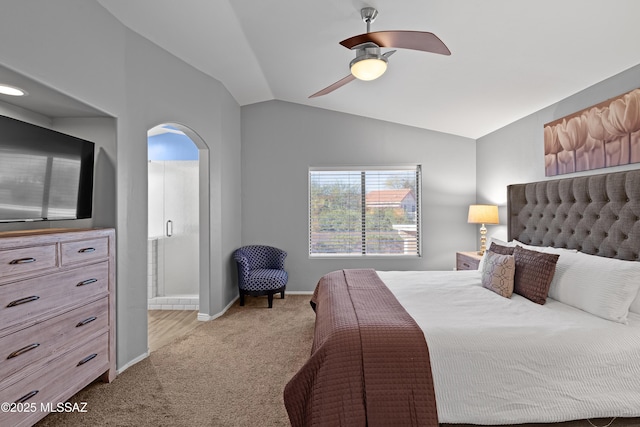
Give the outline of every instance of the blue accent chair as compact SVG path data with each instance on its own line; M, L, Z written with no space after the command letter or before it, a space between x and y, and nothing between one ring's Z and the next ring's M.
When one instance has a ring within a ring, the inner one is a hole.
M284 269L284 261L288 253L275 247L261 245L244 246L234 251L233 257L236 262L238 270L238 280L240 300L240 306L244 306L244 295L257 296L268 295L268 307L272 308L274 294L279 292L283 300L285 296L285 290L288 279L288 273Z

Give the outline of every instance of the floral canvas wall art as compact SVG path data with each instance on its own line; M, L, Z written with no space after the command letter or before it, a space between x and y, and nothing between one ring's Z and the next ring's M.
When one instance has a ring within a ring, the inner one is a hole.
M551 176L640 162L640 88L544 125L545 176Z

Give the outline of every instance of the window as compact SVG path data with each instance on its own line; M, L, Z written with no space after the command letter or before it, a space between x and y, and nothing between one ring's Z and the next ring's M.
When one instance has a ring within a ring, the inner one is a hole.
M343 169L329 168L309 168L309 252L311 257L334 256L364 256L368 255L389 256L420 256L420 195L421 169L418 165L409 167Z

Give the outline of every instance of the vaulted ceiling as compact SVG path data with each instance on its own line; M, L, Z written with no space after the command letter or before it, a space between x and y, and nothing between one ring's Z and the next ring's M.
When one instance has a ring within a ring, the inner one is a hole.
M640 2L636 0L369 0L326 0L313 2L306 0L96 0L125 25L198 69L222 82L241 106L276 99L474 138L478 138L640 63L640 24ZM337 43L344 39L367 31L360 17L360 9L365 6L377 7L379 14L371 30L413 30L434 32L453 53L449 56L402 49L390 57L388 70L380 79L371 82L355 81L323 97L308 99L309 95L348 75L348 64L355 54Z

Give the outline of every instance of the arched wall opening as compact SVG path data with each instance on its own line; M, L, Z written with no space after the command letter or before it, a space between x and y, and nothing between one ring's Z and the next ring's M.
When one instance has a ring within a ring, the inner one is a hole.
M149 257L148 292L150 309L173 309L209 311L209 300L210 227L209 156L209 148L202 138L194 131L188 127L177 123L163 123L148 130L148 152L149 220L148 245ZM173 214L166 216L160 214L158 206L152 206L157 202L154 173L171 171L172 181L166 184L173 198L163 203L168 203ZM154 137L165 134L164 143L152 142ZM164 267L159 264L171 258L173 262ZM176 207L183 212L176 213ZM175 214L181 219L174 219Z

